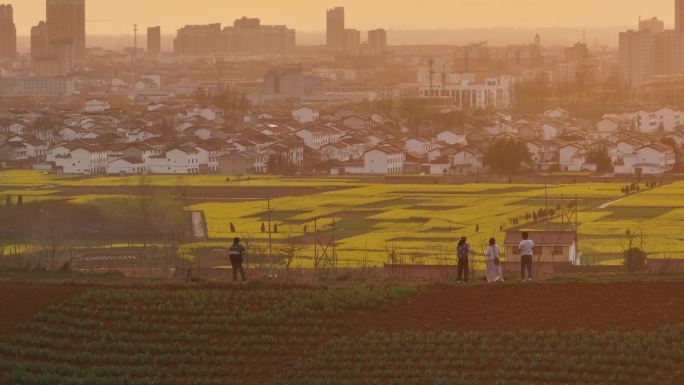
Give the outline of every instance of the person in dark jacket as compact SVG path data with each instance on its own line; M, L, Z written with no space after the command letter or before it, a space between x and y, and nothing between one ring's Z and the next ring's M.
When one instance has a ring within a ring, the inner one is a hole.
M467 242L467 237L462 237L459 241L457 248L458 265L457 270L457 283L468 283L469 277L469 262L470 246Z
M240 242L240 238L234 238L233 245L229 249L229 253L231 264L233 271L233 281L238 281L238 273L241 275L242 281L246 281L246 277L245 272L243 266L244 258L246 253L246 249Z

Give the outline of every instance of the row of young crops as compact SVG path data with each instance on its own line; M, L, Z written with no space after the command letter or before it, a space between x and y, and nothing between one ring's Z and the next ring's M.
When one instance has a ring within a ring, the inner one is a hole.
M398 384L513 385L578 385L583 384L614 385L633 384L658 385L684 361L684 326L645 332L599 332L591 330L487 333L483 332L460 333L418 331L398 333L368 332L349 327L357 315L369 314L383 308L391 301L416 294L417 286L388 286L332 289L159 290L155 289L94 289L36 315L32 322L20 325L17 335L0 345L0 383L17 385L240 384L284 385L391 385Z
M19 333L10 341L0 344L0 373L3 383L19 385L86 384L243 384L281 367L291 356L344 333L343 313L352 310L377 309L392 299L414 294L418 289L413 286L338 289L190 290L102 289L87 291L68 302L54 306L35 316L33 321L19 326Z
M569 332L474 333L458 334L443 332L417 332L393 334L375 333L357 339L339 338L326 343L316 351L287 368L270 383L274 385L400 385L412 384L459 385L532 385L553 384L571 385L588 384L606 385L631 384L660 384L684 359L684 326L652 332L606 333L584 330Z

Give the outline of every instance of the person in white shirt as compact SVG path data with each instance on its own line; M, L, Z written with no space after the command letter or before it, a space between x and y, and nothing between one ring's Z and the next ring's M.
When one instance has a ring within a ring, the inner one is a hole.
M489 245L485 251L486 263L487 268L486 273L487 282L491 283L499 281L499 280L504 281L502 269L500 262L500 257L501 253L500 248L497 244L495 238L490 238Z
M521 256L521 279L524 281L529 280L527 281L532 281L532 267L534 248L535 246L533 241L529 239L529 235L527 232L523 232L522 235L523 240L519 243L519 248Z

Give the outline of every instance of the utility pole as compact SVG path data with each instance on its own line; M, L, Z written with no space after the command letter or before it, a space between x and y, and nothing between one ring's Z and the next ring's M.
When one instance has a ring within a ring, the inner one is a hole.
M576 257L579 253L579 247L578 226L578 214L579 210L578 201L578 195L576 195L575 198L575 226L574 224L575 239Z
M271 198L268 198L267 203L267 210L268 226L268 230L269 252L269 271L272 272L273 265L272 248L272 238L271 217L271 205L270 207Z
M318 270L319 261L318 254L318 243L319 241L318 236L317 223L317 219L318 218L314 219L314 270Z
M137 39L138 25L134 23L133 27L134 37L134 47L133 51L131 55L131 86L132 86L135 79L134 71L135 67L135 63L137 52Z
M545 185L545 196L546 214L547 212L546 218L547 216L546 224L547 230L549 230L549 226L548 209L549 209L548 202L548 186L546 182Z
M430 58L429 61L429 81L428 94L429 98L432 98L433 78L434 74L435 74L434 67L434 59Z
M336 227L335 218L333 218L332 227L332 256L333 268L336 269L337 267L336 243L335 237L335 233Z

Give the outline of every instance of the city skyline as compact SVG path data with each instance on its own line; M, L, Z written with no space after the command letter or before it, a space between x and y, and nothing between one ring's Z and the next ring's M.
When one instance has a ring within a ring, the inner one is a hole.
M674 24L673 6L671 0L656 0L649 2L647 7L641 0L604 0L601 6L605 11L597 13L595 4L590 0L580 0L570 3L554 0L543 1L539 0L464 0L460 1L438 0L422 1L417 8L414 1L404 1L404 6L396 6L396 2L377 0L371 7L359 0L297 0L287 3L265 0L259 0L227 7L219 0L198 0L202 7L182 7L183 0L145 0L144 4L130 0L121 0L114 3L101 0L88 0L87 15L87 31L89 35L130 34L134 23L143 26L153 26L160 25L164 34L168 34L187 24L203 24L218 22L227 25L235 19L245 16L261 18L264 24L285 24L300 31L325 31L325 10L335 6L345 6L348 26L361 30L369 30L378 28L397 29L437 29L486 28L603 27L623 25L635 25L639 16L644 18L656 16L664 20L667 27L671 28ZM30 28L44 18L45 0L6 0L5 3L13 5L18 36L30 35ZM135 8L139 13L130 12Z

